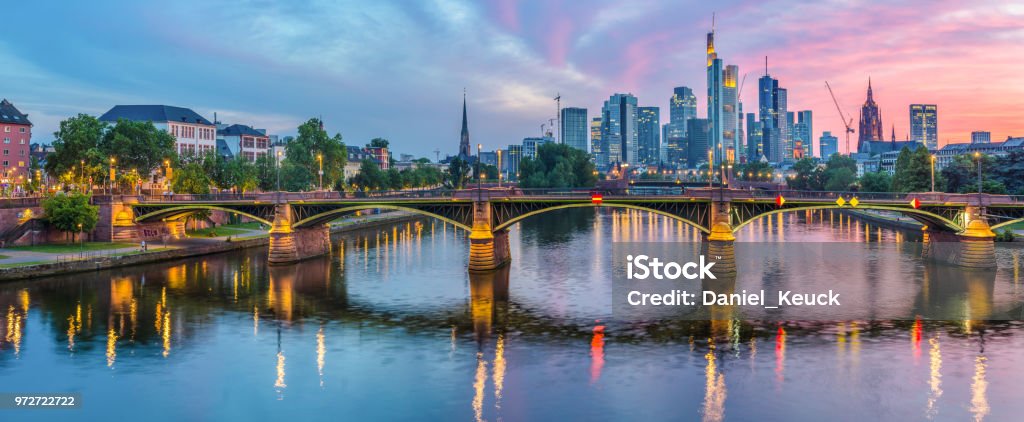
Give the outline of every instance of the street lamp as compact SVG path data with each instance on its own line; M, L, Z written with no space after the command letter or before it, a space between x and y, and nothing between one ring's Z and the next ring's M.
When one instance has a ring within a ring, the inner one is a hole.
M502 166L501 159L501 149L498 149L497 152L498 182L498 187L501 188L502 176L501 170Z
M280 164L281 159L282 151L277 151L277 191L280 192L281 190L280 174L281 170L281 162Z
M319 190L323 191L323 187L322 182L324 172L323 171L322 158L323 158L321 153L317 153L317 157L319 165Z
M708 173L709 188L710 190L713 186L713 176L712 172L713 158L713 150L709 148L708 153Z
M116 172L115 168L116 160L114 157L110 157L109 179L110 185L110 194L113 195L113 189L115 181Z
M83 229L83 224L78 222L77 227L79 232L80 248L80 258L84 253L84 240L82 235Z
M81 170L80 174L81 174L80 178L83 183L84 183L84 169L85 165L84 160L80 160ZM85 188L83 185L83 191L84 193Z
M478 201L482 200L482 188L480 174L481 160L482 144L478 144L478 152L476 166L476 172L478 184Z
M981 194L982 192L982 183L981 160L981 153L976 151L974 154L977 162L977 179L978 193Z
M936 155L932 154L934 155L931 155L931 192L935 192L935 173Z

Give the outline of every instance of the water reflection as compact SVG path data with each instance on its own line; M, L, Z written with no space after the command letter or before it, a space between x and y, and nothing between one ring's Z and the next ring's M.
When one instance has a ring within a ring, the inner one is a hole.
M1003 385L1012 385L1023 371L1012 357L1024 346L1018 322L994 320L1019 311L1019 250L1000 245L998 271L965 273L949 267L920 264L893 268L883 247L905 236L840 214L820 211L781 214L753 222L741 230L740 242L838 239L861 244L872 258L849 283L856 293L883 306L898 306L913 319L902 321L747 321L735 306L708 306L706 319L624 323L609 312L610 282L605 276L613 242L699 240L700 233L679 222L646 212L580 209L512 227L513 265L493 274L466 274L465 234L437 221L402 223L339 237L335 255L285 267L266 267L264 250L256 249L213 257L0 285L0 365L8 382L63 390L86 384L91 397L118 397L120 405L135 411L154 401L168 410L168 418L191 419L179 403L185 399L209 413L215 406L202 404L212 391L232 391L226 402L240 414L256 418L295 417L310 419L339 414L362 419L405 419L408 407L424 418L498 420L587 418L591 419L662 418L754 419L768 413L783 418L826 418L820 407L854 418L1005 419L1024 408ZM790 263L767 268L774 286L804 283ZM737 291L737 279L724 279L702 285L725 293ZM650 406L642 416L634 414L638 402ZM827 266L808 268L807 273L837 270ZM912 257L912 243L898 253ZM898 401L878 400L879 396L906 398ZM278 406L267 412L264 401Z

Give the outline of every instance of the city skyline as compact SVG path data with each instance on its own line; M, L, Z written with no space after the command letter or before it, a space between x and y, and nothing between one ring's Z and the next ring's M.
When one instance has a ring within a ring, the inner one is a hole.
M741 97L748 111L757 108L756 80L767 55L772 76L789 90L789 109L815 111L813 140L823 132L842 133L840 120L823 83L831 82L844 112L856 118L870 76L887 130L894 126L899 140L911 132L906 112L910 104L937 104L942 110L938 143L969 142L972 131L991 131L994 142L1022 132L1013 100L1024 93L1024 86L1012 84L1021 60L1013 47L1024 39L1017 20L1024 16L1024 7L994 2L966 5L949 2L928 3L929 14L920 15L921 1L898 6L870 5L803 4L799 15L785 12L796 4L742 2L714 7L647 1L616 8L613 2L580 9L571 3L523 3L506 1L485 5L457 2L332 5L246 4L225 8L188 2L157 10L145 5L114 1L101 4L69 5L59 14L26 2L6 6L13 18L7 25L12 36L0 42L1 76L9 83L4 94L34 121L34 142L49 142L59 121L81 112L98 116L116 104L168 104L192 108L209 119L216 112L221 121L262 127L286 136L309 117L323 115L329 133L340 132L349 144L360 145L377 136L392 140L395 150L430 157L435 147L454 155L459 134L461 87L468 89L474 141L492 150L539 133L539 124L556 115L555 94L562 93L562 106L598 110L611 93L633 93L641 105L661 108L660 122L669 122L667 99L676 85L694 87L699 117L707 117L705 36L716 11L716 49L747 76ZM37 26L37 16L47 16L51 25ZM262 25L259 31L245 30L255 22Z

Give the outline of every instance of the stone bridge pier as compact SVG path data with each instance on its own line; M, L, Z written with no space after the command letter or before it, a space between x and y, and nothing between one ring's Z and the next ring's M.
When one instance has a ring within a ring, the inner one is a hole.
M275 216L269 236L268 264L273 265L278 265L294 263L306 259L331 253L331 244L329 224L319 224L309 227L296 228L292 226L292 213L291 206L287 203L278 203L275 208Z
M995 269L996 265L994 240L995 236L985 216L985 206L971 206L965 208L964 215L965 229L958 233L934 229L928 226L923 227L923 255L927 258L968 268L983 269Z
M703 255L716 262L714 274L719 277L724 276L728 277L736 275L736 267L733 228L731 221L731 209L729 200L711 201L710 234L703 236L702 249Z
M468 269L472 272L479 272L492 271L502 267L511 261L508 236L508 229L493 231L492 226L490 201L475 201L473 205L473 220L472 229L469 237L470 243L470 248Z

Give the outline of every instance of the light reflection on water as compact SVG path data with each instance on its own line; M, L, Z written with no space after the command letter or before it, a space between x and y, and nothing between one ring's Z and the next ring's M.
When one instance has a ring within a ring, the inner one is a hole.
M265 248L154 265L1 285L0 368L8 391L81 391L87 404L82 414L167 420L297 417L304 419L366 418L507 420L572 418L779 419L960 419L1007 419L1024 408L1016 398L1024 364L1017 352L1024 344L1020 322L985 322L985 316L1020 293L1020 249L999 245L1000 270L992 278L967 284L961 296L969 317L953 321L756 322L736 319L727 311L716 321L667 321L642 325L617 323L609 310L611 250L613 242L699 241L700 233L684 224L642 211L581 210L554 212L511 228L512 266L491 275L466 274L467 234L439 221L414 221L350 234L337 241L332 256L292 266L266 267ZM839 213L811 211L767 216L740 229L739 242L906 242L908 250L921 236L877 227ZM880 283L907 284L899 273L878 272L879 279L858 289L902 293ZM934 274L926 272L911 298L934 298ZM33 417L65 418L37 412Z

